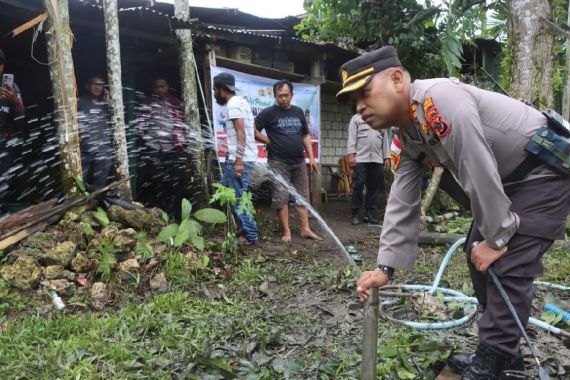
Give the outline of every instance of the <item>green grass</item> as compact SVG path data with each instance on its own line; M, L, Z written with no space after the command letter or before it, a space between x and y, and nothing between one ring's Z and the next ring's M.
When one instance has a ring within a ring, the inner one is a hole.
M570 252L558 249L552 249L547 251L543 258L543 262L545 270L544 276L539 280L556 283L561 285L570 286Z
M259 301L253 303L242 301L231 305L213 300L200 300L184 292L174 292L157 296L147 304L127 307L115 312L98 315L65 315L46 318L35 316L9 321L4 334L0 334L0 378L6 379L27 378L44 379L67 378L116 378L120 379L155 378L168 378L173 373L184 373L189 365L204 366L214 350L225 347L227 341L239 342L257 334L261 341L270 341L272 329L278 321L267 320L264 315L272 306ZM232 360L230 353L226 358Z

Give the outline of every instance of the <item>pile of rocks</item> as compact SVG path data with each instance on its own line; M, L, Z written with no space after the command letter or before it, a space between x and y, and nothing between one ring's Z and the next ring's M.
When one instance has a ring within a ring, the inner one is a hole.
M35 233L9 250L4 252L5 262L0 268L0 276L13 287L25 291L40 289L44 290L53 289L64 299L71 297L76 293L78 287L82 288L91 286L91 304L94 309L102 309L108 301L109 292L107 285L102 282L98 271L102 246L111 247L113 259L108 265L123 283L145 275L150 289L156 291L163 291L167 289L166 276L161 272L152 277L144 272L150 260L157 260L165 246L153 239L166 224L162 217L162 209L126 210L114 205L107 211L108 223L101 223L100 218L94 218L94 212L84 212L80 214L70 211L55 225L50 227L44 232ZM146 232L147 239L139 238L141 232Z

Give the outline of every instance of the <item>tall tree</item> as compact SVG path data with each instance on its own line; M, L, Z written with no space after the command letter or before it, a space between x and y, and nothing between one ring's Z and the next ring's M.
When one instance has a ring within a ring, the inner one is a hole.
M78 127L76 112L76 84L73 60L71 52L72 44L72 35L69 23L68 0L43 0L49 15L48 22L49 26L46 35L50 74L53 90L55 111L54 116L59 137L59 149L64 191L69 195L77 195L79 191L76 185L75 178L81 178L82 174Z
M191 151L195 159L189 160L195 167L202 183L204 195L209 199L209 193L203 144L202 130L200 121L199 108L197 89L197 78L195 58L193 50L192 37L190 29L180 29L175 32L179 42L179 61L182 92L182 97L184 106L183 111L186 121L190 128L189 129L188 139ZM190 5L188 0L174 0L175 17L187 23L190 19Z
M551 107L553 102L553 69L554 65L552 33L540 19L551 19L551 8L549 0L510 0L510 25L512 53L512 76L510 86L510 92L514 96L531 100L537 107Z
M107 64L108 76L110 87L110 94L109 105L111 113L114 146L115 150L115 166L118 180L129 179L129 169L124 113L122 86L122 81L121 58L119 36L119 24L117 12L117 0L103 0L103 5L105 25ZM121 189L127 198L132 198L130 182L125 180L121 185Z

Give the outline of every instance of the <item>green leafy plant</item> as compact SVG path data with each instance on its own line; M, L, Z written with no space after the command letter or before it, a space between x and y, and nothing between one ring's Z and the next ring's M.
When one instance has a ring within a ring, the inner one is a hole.
M96 248L99 262L98 266L97 271L100 275L102 281L106 283L110 281L113 269L114 269L117 263L117 260L115 256L116 250L115 246L113 245L113 241L109 238L104 238L101 242Z
M108 226L110 222L106 212L101 208L99 206L96 211L92 213L93 218L97 223L103 227L104 227Z
M221 247L222 252L227 253L235 253L238 247L237 242L236 225L232 213L232 209L238 202L234 188L226 187L219 183L215 183L214 186L216 190L209 203L216 203L225 209L226 224L225 227L225 239ZM252 202L252 196L251 192L244 192L240 198L237 213L240 215L244 213L250 217L256 212Z
M86 186L82 178L76 175L72 177L73 178L77 187L83 194L87 195L89 194L86 188Z
M433 379L445 364L445 361L453 351L453 347L451 347L447 344L428 336L409 329L398 329L394 331L387 331L381 338L384 344L379 345L378 352L380 360L377 370L378 378L407 379Z
M156 239L157 241L164 242L170 246L178 248L185 244L190 245L201 251L205 248L205 242L202 236L202 226L198 221L211 224L218 224L225 223L227 219L223 212L212 208L206 208L199 210L192 215L192 205L187 199L183 199L181 205L181 213L182 219L180 224L172 223L162 229Z
M140 255L145 263L146 262L155 256L154 250L151 246L147 241L147 237L146 232L140 232L137 236L137 244L135 248L135 254Z

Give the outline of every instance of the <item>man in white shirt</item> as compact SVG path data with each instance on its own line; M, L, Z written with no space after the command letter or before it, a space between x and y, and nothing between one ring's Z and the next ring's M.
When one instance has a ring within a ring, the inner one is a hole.
M248 191L251 169L258 156L254 132L254 120L250 105L244 98L236 95L235 78L230 73L223 72L214 77L214 84L213 89L216 102L221 105L226 105L227 116L226 127L228 139L228 155L221 183L225 186L234 188L238 201L233 209L235 219L241 221L242 231L238 243L242 245L253 245L257 244L259 237L256 223L252 215L242 212L238 212L239 203L243 192Z

